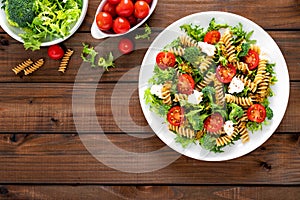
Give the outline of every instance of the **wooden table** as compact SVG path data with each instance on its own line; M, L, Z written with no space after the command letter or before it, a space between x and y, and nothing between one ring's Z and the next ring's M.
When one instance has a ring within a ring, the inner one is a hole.
M182 156L164 168L144 173L128 173L113 169L101 163L87 151L77 133L73 118L72 101L73 87L79 68L84 69L85 76L76 79L86 91L92 90L96 82L95 108L99 122L106 135L116 146L130 152L150 152L165 146L163 142L155 136L145 139L133 136L153 134L146 121L140 107L137 88L139 71L139 66L147 49L140 49L128 55L119 57L116 61L116 67L104 73L99 81L95 78L103 71L82 65L81 53L83 42L95 46L104 41L93 39L90 33L90 28L100 0L90 0L87 15L79 31L63 44L75 50L67 72L62 75L57 72L58 62L51 60L47 57L47 47L37 51L25 51L22 45L10 37L0 28L0 36L8 40L9 46L0 46L0 139L0 199L160 199L300 199L300 116L299 112L300 104L300 58L299 54L300 38L300 0L261 1L187 0L159 0L156 10L147 22L150 27L164 28L176 20L193 13L212 10L232 12L250 19L260 25L272 36L279 46L287 62L290 79L290 93L289 104L284 118L276 131L267 142L252 152L239 158L222 162L205 162ZM27 58L37 59L45 57L46 65L30 76L16 76L10 69ZM123 115L124 109L122 107L124 99L129 101L127 110L130 115ZM116 85L124 89L117 95L111 93ZM90 117L86 111L86 122L88 127ZM119 111L118 121L112 116ZM111 105L112 96L116 102ZM152 38L159 33L154 31ZM85 115L85 106L81 110ZM170 148L167 152L174 153ZM132 120L136 126L132 126Z

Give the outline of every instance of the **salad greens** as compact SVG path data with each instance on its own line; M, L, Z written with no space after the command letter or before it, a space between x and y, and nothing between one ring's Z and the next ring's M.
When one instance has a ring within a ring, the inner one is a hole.
M19 3L18 0L6 0L5 5L5 9L7 14L7 18L11 25L17 26L21 27L25 32L19 35L24 41L24 45L25 49L36 50L40 48L41 43L45 40L57 38L63 38L69 35L72 27L80 17L83 3L82 0L65 0L61 1L55 0L32 0L20 1L20 6L14 6ZM25 16L29 17L25 17L26 21L21 19ZM27 2L29 3L26 5L22 5Z
M262 55L260 48L252 38L253 31L246 32L241 23L231 26L227 24L217 23L213 17L207 28L194 24L184 24L180 26L184 34L176 38L168 44L157 54L156 61L161 53L165 53L166 63L175 63L175 65L165 67L161 67L159 62L155 64L152 77L148 80L149 87L144 91L144 99L150 110L159 116L164 118L169 130L175 134L175 141L181 144L183 148L187 148L189 144L195 144L213 152L223 152L222 148L228 145L232 145L236 141L241 139L243 143L249 140L249 131L254 132L262 129L274 117L269 100L274 94L270 86L276 83L275 65ZM208 32L219 32L220 38L214 43L207 43L203 40L209 36ZM257 53L257 59L252 59L250 62L246 59L249 55ZM204 48L214 48L213 56ZM251 69L247 66L257 65ZM167 55L171 53L174 57Z

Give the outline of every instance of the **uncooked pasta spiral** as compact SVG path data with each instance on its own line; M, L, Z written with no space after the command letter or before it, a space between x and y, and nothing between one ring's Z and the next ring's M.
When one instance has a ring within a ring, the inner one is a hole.
M223 107L225 103L224 88L223 83L222 83L215 77L214 81L215 93L216 104L222 107Z
M198 45L197 41L190 37L191 36L185 35L181 35L179 38L181 44L186 47L198 47Z
M194 138L195 136L195 131L187 127L176 126L169 124L168 129L174 132L175 132L181 136L183 136L189 138Z
M239 105L244 107L249 106L251 106L253 103L252 99L250 98L252 97L239 97L229 94L225 94L225 98L227 103L235 103Z
M241 80L244 84L244 86L249 88L251 92L255 93L254 92L256 91L257 87L257 85L249 79L246 77L242 75L237 75L236 77Z
M224 56L225 56L231 64L231 62L235 62L237 61L236 50L234 45L233 44L233 37L231 32L225 32L220 39L220 44L222 45L221 47L223 55Z
M70 58L74 52L73 50L69 49L68 49L64 55L60 63L60 65L58 71L62 72L63 73L65 72L70 59Z
M187 100L188 99L188 95L186 94L176 93L174 96L174 100L172 101L176 102L180 102L182 100Z
M25 61L19 64L15 67L11 70L16 74L17 74L23 70L27 67L29 67L33 62L30 58Z
M183 56L184 54L184 48L181 46L177 46L179 47L171 47L167 49L167 51L172 53L177 56Z
M32 65L24 69L24 74L27 75L32 73L38 69L43 66L44 62L44 59L40 58L42 59L40 59L32 64Z
M211 83L215 78L215 73L209 72L207 73L206 74L203 80L196 85L196 89L199 91L200 91L205 87Z
M266 68L267 60L260 60L257 68L257 73L255 77L253 82L258 85L259 83L263 81L265 73L266 73Z
M199 68L199 69L202 74L206 72L210 67L214 65L214 61L212 57L208 56L207 56L200 65Z
M173 84L169 81L168 81L163 85L162 90L162 95L163 103L169 105L171 105L172 104L171 91L170 92L172 85Z

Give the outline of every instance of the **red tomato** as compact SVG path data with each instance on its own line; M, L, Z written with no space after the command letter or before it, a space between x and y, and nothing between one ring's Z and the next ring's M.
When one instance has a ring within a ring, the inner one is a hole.
M137 19L134 15L130 15L132 16L127 17L128 20L132 28L134 26L138 23L137 20Z
M212 132L213 133L219 131L222 127L224 123L224 122L223 118L220 113L213 113L213 114L207 117L204 122L204 127L208 132Z
M191 76L187 74L183 74L178 77L178 81L177 88L179 92L180 93L189 95L192 94L195 86L195 83L192 77L193 76Z
M148 3L149 6L152 2L152 0L143 0Z
M147 2L143 1L144 0L141 0L137 1L134 5L134 16L137 18L142 19L148 16L150 9L150 7Z
M156 62L159 68L160 67L161 69L165 69L169 67L174 67L175 65L176 59L174 54L170 52L159 52L156 57Z
M103 31L109 31L107 30L111 29L113 22L112 16L107 12L99 12L96 17L96 23L99 29Z
M134 11L134 6L131 0L121 0L119 4L116 7L116 11L118 15L118 16L123 17L128 17L132 15Z
M204 42L207 42L209 44L215 44L219 41L221 36L220 32L216 30L212 30L212 31L207 32L204 38Z
M244 58L244 62L248 64L248 66L249 70L253 70L254 69L258 66L259 62L259 56L257 52L253 50L249 50L247 55Z
M116 8L116 6L108 2L104 5L104 6L102 10L103 11L108 13L111 14L111 15L113 18L117 16L116 10L115 6Z
M134 45L132 41L133 40L131 40L127 38L123 38L119 41L118 48L121 54L127 54L133 51Z
M118 34L125 33L128 31L129 31L130 27L130 23L129 22L126 18L122 17L118 17L114 20L113 25L113 31Z
M56 60L57 60L61 59L64 55L65 52L64 52L63 48L59 45L55 44L57 45L53 45L48 48L48 55L51 59Z
M254 104L250 106L247 111L247 115L248 119L255 122L260 123L264 121L266 117L266 110L264 106L260 104Z
M121 0L109 0L107 1L111 4L116 4L120 3Z
M233 65L229 64L227 66L219 65L216 70L216 75L219 81L223 83L227 83L231 82L232 79L236 73L236 69Z
M178 106L176 106L172 107L168 112L167 115L167 119L170 124L174 126L179 126L183 123L184 117L184 111L182 107Z

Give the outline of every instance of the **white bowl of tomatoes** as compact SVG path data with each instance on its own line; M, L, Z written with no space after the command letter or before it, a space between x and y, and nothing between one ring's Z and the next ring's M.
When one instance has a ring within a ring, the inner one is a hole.
M96 39L100 39L108 37L114 37L123 35L128 33L134 30L143 24L150 16L153 12L157 4L157 0L105 0L100 3L97 9L93 23L91 28L91 32L92 36Z

